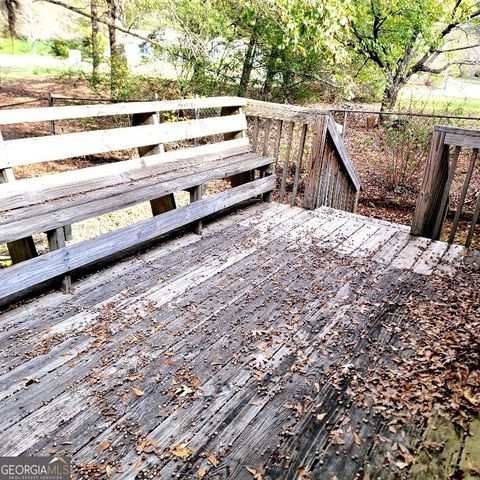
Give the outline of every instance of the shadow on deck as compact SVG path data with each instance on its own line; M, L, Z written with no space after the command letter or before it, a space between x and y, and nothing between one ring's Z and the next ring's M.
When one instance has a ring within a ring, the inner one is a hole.
M461 248L410 236L408 228L325 208L314 211L262 203L236 212L208 226L202 236L184 235L79 281L72 296L53 292L0 315L1 373L1 455L72 455L76 478L104 478L327 479L420 478L447 478L456 471L473 472L476 467L462 452L462 434L446 421L430 429L435 432L444 427L449 444L438 439L433 463L439 476L431 476L431 454L421 461L426 467L413 466L426 423L401 405L381 379L372 378L372 372L397 366L396 356L408 356L409 348L403 348L405 336L417 334L410 305L422 302L432 291L430 279L447 277L468 260ZM390 403L391 415L384 414Z

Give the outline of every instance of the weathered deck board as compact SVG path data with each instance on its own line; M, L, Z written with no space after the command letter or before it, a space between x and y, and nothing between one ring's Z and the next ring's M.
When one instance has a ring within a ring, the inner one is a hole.
M395 473L384 466L384 453L376 437L395 439L384 419L364 403L354 402L347 393L348 383L336 383L335 371L346 368L362 372L382 349L396 345L395 334L383 325L384 319L402 315L402 300L416 293L424 278L434 274L450 274L462 260L463 250L448 248L443 243L411 238L403 227L325 208L309 211L273 203L250 206L206 226L202 238L188 233L81 280L74 294L66 296L53 292L0 315L0 455L70 454L78 472L108 478L107 465L112 479L187 478L252 479L254 470L264 479L302 478L299 473L308 472L311 478L355 479L368 475L394 479ZM455 450L458 461L466 468L467 460ZM339 444L331 434L341 431ZM421 432L411 431L412 443Z

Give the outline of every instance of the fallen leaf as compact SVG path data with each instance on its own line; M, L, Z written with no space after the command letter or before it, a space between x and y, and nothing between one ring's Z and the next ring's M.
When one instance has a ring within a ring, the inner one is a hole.
M355 432L353 432L353 438L354 440L357 445L361 445L362 443L362 441L359 435Z
M477 395L474 396L470 388L463 390L463 394L464 396L472 405L477 406L480 404L480 397Z
M108 442L101 442L99 445L99 455L102 455L106 449L108 449L110 447L110 443Z
M202 479L206 476L207 472L204 468L201 468L197 470L197 478L201 480Z
M310 472L309 472L303 467L299 467L297 470L297 480L309 480L311 477Z
M106 465L105 470L108 477L110 477L112 472L112 467L110 465Z
M396 464L395 464L399 469L403 469L407 467L409 464L405 462L396 462Z
M468 469L469 469L477 474L480 474L480 467L475 464L471 459L468 459L467 461L467 465Z
M187 385L182 385L176 389L174 393L176 394L174 395L179 395L180 397L184 397L195 392L194 390Z
M215 455L212 454L208 456L208 461L215 467L217 467L219 463L219 462Z
M127 377L127 380L131 381L142 380L143 377L139 375L131 375Z
M246 468L253 476L255 480L263 480L263 476L265 472L265 468L262 466L261 466L256 469L246 466Z
M39 383L40 381L40 380L32 376L25 376L27 377L23 377L22 380L24 383L24 388L34 383Z
M317 414L316 417L317 421L321 421L326 417L327 413L319 413L321 414Z
M192 452L192 449L191 451L189 447L188 449L187 443L177 443L179 444L175 444L170 450L170 453L175 456L184 459L188 458Z
M330 435L332 443L339 445L343 445L345 444L345 440L341 437L344 433L345 432L341 429L336 429L338 430L333 430Z
M140 397L144 395L144 392L141 390L135 387L131 387L131 388L133 392L136 396Z

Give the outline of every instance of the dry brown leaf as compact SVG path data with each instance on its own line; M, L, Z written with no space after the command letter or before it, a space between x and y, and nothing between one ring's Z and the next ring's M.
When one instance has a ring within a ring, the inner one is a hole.
M202 480L206 476L207 472L204 468L199 468L196 474L198 479Z
M336 429L338 430L333 430L330 435L332 443L339 445L343 445L345 444L345 440L341 437L344 433L345 432L341 429Z
M264 477L263 476L265 472L265 468L262 466L255 469L251 467L246 466L247 471L253 476L254 480L263 480Z
M467 465L468 469L469 469L474 472L478 474L480 474L480 466L478 466L470 459L467 460Z
M352 433L354 441L357 445L361 445L362 443L361 437L355 432Z
M106 465L105 470L108 477L110 477L112 472L112 467L110 465Z
M311 474L302 466L297 469L297 480L308 480L311 478Z
M143 377L139 375L131 375L127 377L127 380L131 381L142 380Z
M480 405L480 397L477 395L473 395L471 389L469 388L464 390L463 389L463 394L466 399L473 405L476 407L476 406Z
M170 453L175 456L179 458L185 459L189 457L192 452L188 446L187 447L187 443L179 443L175 445L170 449Z
M316 419L317 421L321 421L326 417L327 413L321 412L323 413L320 413L316 415Z
M208 457L208 461L215 467L217 467L219 463L219 462L215 455L211 454Z
M141 390L135 387L131 387L132 392L137 396L140 397L144 395L144 392Z
M24 388L34 383L39 383L40 381L40 380L32 376L25 376L27 377L23 377L22 380L24 383Z
M180 397L184 397L190 394L193 394L195 391L187 385L185 385L183 384L175 390L175 395L179 395Z
M165 360L165 362L166 364L171 366L176 364L175 360L173 358L169 357Z
M110 447L110 443L108 442L101 442L99 445L99 455L102 455L106 449L108 449Z

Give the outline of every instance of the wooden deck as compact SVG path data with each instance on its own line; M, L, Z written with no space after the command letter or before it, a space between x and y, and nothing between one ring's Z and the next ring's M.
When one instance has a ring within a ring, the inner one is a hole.
M395 320L398 329L407 298L424 295L427 275L448 275L463 261L462 248L410 236L408 228L325 208L313 211L262 202L236 212L206 226L203 237L186 234L81 280L71 296L55 291L0 315L0 455L72 455L76 478L119 478L311 479L398 478L411 467L388 465L382 443L384 439L411 447L420 433L414 423L407 428L395 428L367 403L355 400L348 393L355 376L338 377L335 372L364 369L375 355L397 343L396 333L385 326L385 319Z

